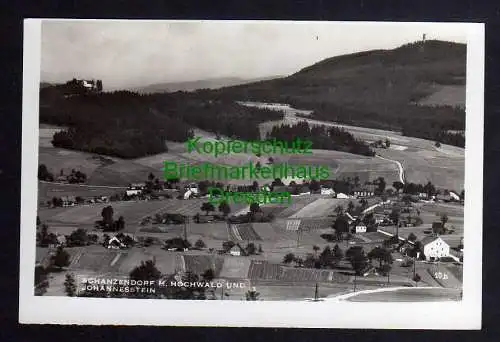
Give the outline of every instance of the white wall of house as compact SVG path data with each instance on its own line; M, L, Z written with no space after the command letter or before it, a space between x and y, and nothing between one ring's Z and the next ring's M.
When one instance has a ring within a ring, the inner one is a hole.
M424 246L424 254L427 260L431 258L438 258L450 256L449 255L450 248L449 245L440 238L437 238L437 239L431 242L430 242Z
M367 231L367 227L364 225L359 225L357 226L356 227L356 233L365 233Z
M141 190L126 190L126 192L127 196L131 196L138 195L141 193Z
M231 250L230 253L232 256L241 256L241 251L239 250Z

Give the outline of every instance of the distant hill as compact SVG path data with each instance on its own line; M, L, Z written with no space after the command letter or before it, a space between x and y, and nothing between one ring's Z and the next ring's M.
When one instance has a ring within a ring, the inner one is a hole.
M152 93L173 92L182 91L189 92L201 89L216 89L231 86L251 83L253 82L278 78L283 76L274 76L270 77L253 79L246 79L234 77L222 78L218 78L202 80L183 82L160 83L132 89L130 90L140 93Z
M466 44L432 40L431 41L410 43L391 50L373 50L328 58L284 78L257 82L212 91L213 96L244 101L260 101L286 103L298 108L313 110L316 118L361 126L405 131L409 135L434 139L441 128L461 130L465 128L465 113L463 107L465 99L457 98L455 104L443 101L444 105L419 105L419 101L449 86L465 87L466 63ZM418 128L419 132L410 132ZM440 102L433 99L433 104ZM458 92L465 96L465 92Z

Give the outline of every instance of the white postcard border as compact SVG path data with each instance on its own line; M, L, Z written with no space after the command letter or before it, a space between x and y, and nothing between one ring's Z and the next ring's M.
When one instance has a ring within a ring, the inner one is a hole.
M24 323L54 324L133 325L231 326L277 327L372 328L403 329L481 329L482 268L483 152L484 108L484 24L462 23L449 23L463 26L468 33L467 46L465 185L466 198L464 216L464 238L466 251L464 261L463 301L459 302L415 303L381 303L278 301L198 301L43 297L35 296L33 289L36 244L35 239L35 225L37 202L37 187L38 115L41 48L41 19L26 19L24 25L23 110L22 134L20 277L19 322ZM385 23L381 25L398 25L403 23Z

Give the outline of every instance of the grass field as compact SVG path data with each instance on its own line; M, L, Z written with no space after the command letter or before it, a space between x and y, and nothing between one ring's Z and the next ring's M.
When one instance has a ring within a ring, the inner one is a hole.
M444 105L455 106L459 106L465 109L465 98L466 100L465 91L465 86L461 85L440 85L438 89L433 93L429 96L422 99L418 102L419 105L428 106L439 106Z
M460 192L464 186L464 156L450 148L446 148L438 149L433 148L425 149L416 148L412 150L399 151L391 149L380 149L376 152L384 157L401 162L405 171L406 181L424 184L430 181L437 187L453 190Z
M52 183L38 182L38 200L44 204L46 201L50 200L54 197L71 196L87 198L97 196L108 196L125 191L126 187L102 187L82 186L74 184L60 184Z
M405 289L399 289L368 293L360 293L346 299L347 301L356 302L424 302L447 301L455 301L460 300L460 291L455 289L435 288L409 288Z
M313 202L308 204L294 214L289 217L292 218L301 218L320 217L324 217L330 215L334 213L334 209L339 205L345 208L350 200L331 198L318 198Z
M126 223L125 232L133 232L137 229L142 218L146 216L153 216L158 213L176 213L191 216L201 212L200 207L206 200L202 199L184 200L171 199L159 201L124 201L108 203L101 203L89 205L85 205L63 208L40 208L38 212L41 220L50 224L57 224L78 225L88 227L94 225L95 221L101 219L101 213L103 208L109 205L113 207L115 219L122 215ZM195 233L198 229L202 232L207 232L201 228L202 224L195 224L191 224ZM227 231L226 224L222 223L227 237ZM232 205L233 208L238 208L238 205Z

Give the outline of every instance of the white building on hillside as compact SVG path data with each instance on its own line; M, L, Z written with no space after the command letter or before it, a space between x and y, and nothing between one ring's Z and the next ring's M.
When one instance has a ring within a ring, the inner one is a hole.
M355 233L366 233L367 229L366 225L360 224L358 225L356 225L355 229Z
M422 239L423 252L427 260L432 260L443 257L448 257L450 253L450 246L443 240L439 237L433 237L429 236Z
M335 195L335 191L333 189L329 188L321 188L321 194L324 195Z

